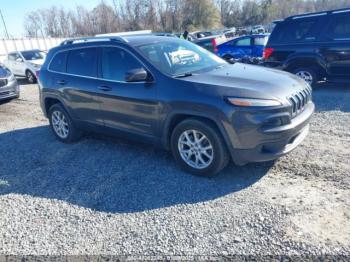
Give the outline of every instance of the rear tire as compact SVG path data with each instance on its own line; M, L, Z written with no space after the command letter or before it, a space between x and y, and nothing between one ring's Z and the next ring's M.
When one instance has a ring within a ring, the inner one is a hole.
M311 86L314 87L320 80L320 75L317 69L312 67L301 67L293 70L293 73L301 78Z
M54 104L54 105L50 107L48 116L49 116L50 125L53 132L58 140L64 143L71 143L76 142L80 138L82 134L80 130L75 127L73 122L71 118L67 112L61 104Z
M177 125L174 130L171 137L171 147L173 155L176 161L185 171L194 175L201 176L211 177L216 175L227 166L229 160L229 156L223 139L218 131L210 122L193 119L188 119Z

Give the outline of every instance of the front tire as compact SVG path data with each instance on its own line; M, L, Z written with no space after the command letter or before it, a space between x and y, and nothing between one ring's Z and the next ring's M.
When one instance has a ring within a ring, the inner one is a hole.
M26 76L27 80L30 84L35 84L37 81L36 77L31 71L27 70L26 72Z
M72 143L78 140L81 136L81 132L75 127L73 122L71 118L67 112L63 107L61 104L54 104L49 110L49 119L51 128L57 139L64 143Z
M188 119L177 125L172 134L171 141L171 146L172 152L176 161L185 171L198 176L213 177L228 165L229 158L225 144L220 134L215 127L210 122L193 119Z
M293 70L293 73L301 78L311 86L314 87L320 80L320 76L318 72L315 68L310 67L308 68L297 68Z

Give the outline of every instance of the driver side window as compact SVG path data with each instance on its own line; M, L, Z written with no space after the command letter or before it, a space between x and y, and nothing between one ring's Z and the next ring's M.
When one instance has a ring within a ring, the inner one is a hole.
M128 52L120 48L114 47L103 47L102 50L101 62L102 78L108 80L119 81L124 82L126 74L130 70L143 68L142 64L132 55Z

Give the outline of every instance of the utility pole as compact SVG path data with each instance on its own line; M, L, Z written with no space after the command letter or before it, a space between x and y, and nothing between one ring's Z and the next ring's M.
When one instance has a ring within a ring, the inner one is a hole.
M5 21L1 11L0 9L0 14L4 28L7 39L10 39L7 29Z

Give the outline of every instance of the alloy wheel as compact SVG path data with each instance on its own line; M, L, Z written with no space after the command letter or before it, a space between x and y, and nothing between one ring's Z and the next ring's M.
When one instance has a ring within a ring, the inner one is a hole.
M311 85L313 82L313 77L311 73L307 71L303 70L301 71L299 71L295 73L295 74L301 78L309 84Z
M65 139L68 137L69 133L69 125L67 120L65 116L62 112L58 111L54 111L52 114L52 125L55 132L60 138Z
M186 163L188 165L196 169L204 169L210 166L213 161L214 157L214 152L213 147L210 140L201 132L197 130L187 130L182 133L179 138L178 143L178 149L181 157Z
M35 82L35 78L33 74L32 73L28 71L26 75L28 80L30 83L34 83Z

